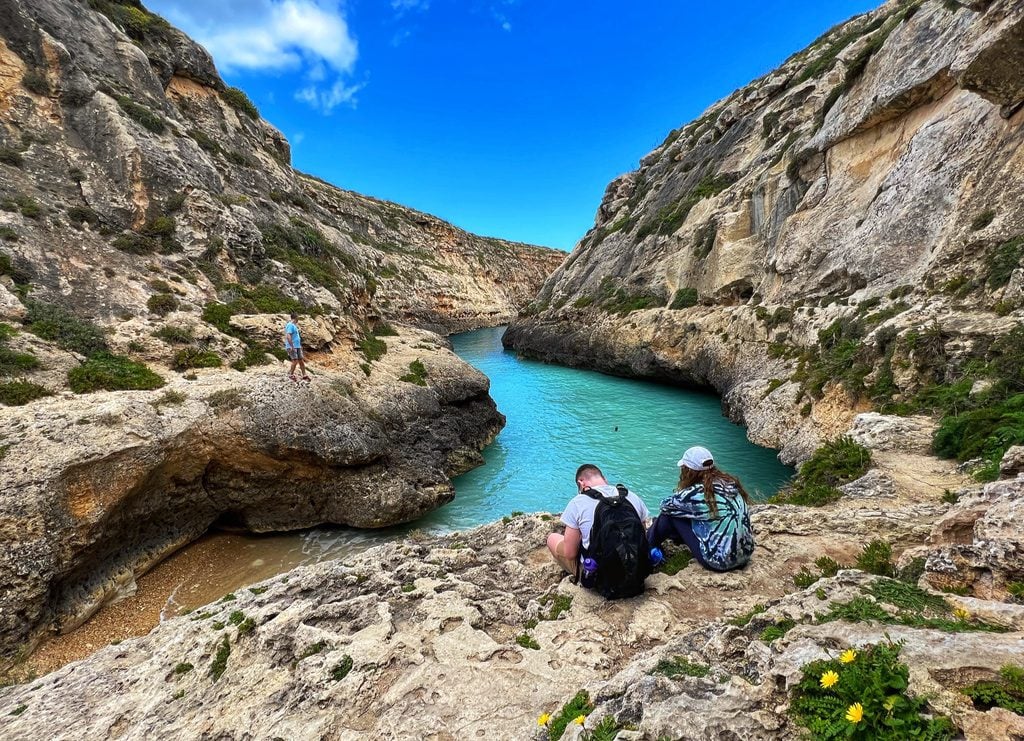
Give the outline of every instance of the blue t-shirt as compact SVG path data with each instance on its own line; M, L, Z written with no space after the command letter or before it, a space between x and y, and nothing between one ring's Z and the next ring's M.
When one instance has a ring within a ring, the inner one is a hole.
M286 347L301 348L301 340L299 330L294 322L288 322L285 327L286 343Z

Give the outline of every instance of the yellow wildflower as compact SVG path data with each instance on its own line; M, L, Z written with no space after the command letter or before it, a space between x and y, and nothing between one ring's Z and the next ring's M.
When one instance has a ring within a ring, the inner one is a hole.
M550 719L550 713L543 713L538 717L537 722L538 726L545 726L549 723Z
M575 718L573 722L581 726L585 723L586 716L582 714Z
M863 708L861 703L853 703L847 710L845 717L848 721L855 724L861 721L863 717Z
M959 608L954 611L954 616L959 620L965 622L970 619L970 613L966 610L962 608Z
M852 663L856 659L857 653L854 649L848 649L842 653L840 657L840 661L845 664Z
M820 682L821 686L826 689L830 688L839 682L839 675L834 671L826 671L821 675Z

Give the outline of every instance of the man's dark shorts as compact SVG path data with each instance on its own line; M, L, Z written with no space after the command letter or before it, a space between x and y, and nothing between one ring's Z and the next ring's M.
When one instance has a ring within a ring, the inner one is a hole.
M290 360L295 361L304 359L303 351L301 347L297 348L287 348L288 356Z

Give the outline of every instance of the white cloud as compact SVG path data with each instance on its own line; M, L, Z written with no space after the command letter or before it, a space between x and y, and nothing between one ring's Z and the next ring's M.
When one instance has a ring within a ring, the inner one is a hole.
M506 20L507 21L503 21L501 25L502 29L506 31L506 32L510 32L512 29L511 23L510 22Z
M429 9L430 5L430 0L391 0L391 7L401 14L410 11L425 11Z
M338 79L328 88L319 88L314 85L310 85L297 91L294 97L298 100L304 102L326 114L332 113L335 108L342 105L355 108L357 104L356 94L365 87L366 83L361 83L350 86L345 84L343 80Z
M354 95L363 85L350 85L344 80L353 73L358 57L358 43L350 31L340 0L196 0L149 0L148 5L190 34L205 46L221 69L228 72L244 70L302 74L307 83L295 96L328 113L342 103L354 105ZM419 0L399 0L403 2L419 2Z

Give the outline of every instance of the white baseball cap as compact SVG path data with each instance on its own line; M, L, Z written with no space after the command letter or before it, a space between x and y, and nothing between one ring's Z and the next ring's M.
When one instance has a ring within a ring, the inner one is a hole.
M697 471L711 470L714 464L714 460L712 454L706 447L696 446L686 450L682 458L678 461L677 466L686 468Z

